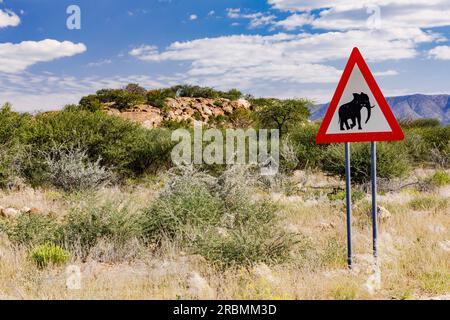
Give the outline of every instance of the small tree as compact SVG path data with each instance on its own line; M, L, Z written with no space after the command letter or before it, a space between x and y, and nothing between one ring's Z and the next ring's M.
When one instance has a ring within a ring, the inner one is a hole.
M273 98L259 98L251 101L255 111L256 116L260 124L264 128L273 129L277 129L280 131L280 135L286 133L291 127L307 120L310 114L309 110L307 107L310 102L308 100L304 99L297 100L297 99L282 100Z
M125 87L125 91L129 92L128 93L144 97L145 96L147 92L145 88L141 87L139 84L135 83L130 83Z
M94 112L102 109L102 104L100 101L100 100L97 95L89 95L84 97L80 100L79 104L82 109Z

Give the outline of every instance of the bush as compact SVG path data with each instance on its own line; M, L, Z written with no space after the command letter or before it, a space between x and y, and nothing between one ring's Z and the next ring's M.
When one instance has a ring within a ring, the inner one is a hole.
M102 109L102 104L100 101L99 97L96 95L89 95L82 98L81 99L79 103L79 105L81 109L93 112L98 111Z
M315 124L305 124L307 125L294 127L290 130L288 138L298 161L298 167L303 169L312 168L320 168L322 164L328 145L316 145L315 140L319 127Z
M100 165L101 158L94 162L90 162L86 151L79 148L66 148L63 146L53 148L50 153L46 154L46 164L48 168L48 172L47 176L50 182L55 186L69 192L75 191L95 189L108 184L113 180L113 174L106 168Z
M136 83L130 83L123 89L126 91L131 94L143 97L143 98L146 96L147 90Z
M440 170L436 172L429 178L429 183L434 186L437 187L441 187L450 184L450 175L446 172L442 170Z
M153 172L170 165L170 154L172 146L170 131L162 129L146 130L138 124L99 112L77 111L67 110L57 113L39 114L21 130L23 144L30 146L30 158L27 165L24 169L25 176L35 185L45 183L48 170L46 155L51 154L55 145L64 145L67 149L78 148L85 150L90 162L94 163L101 159L98 165L105 167L113 168L120 177L137 176L149 171Z
M381 178L390 179L404 176L410 169L410 164L407 151L404 144L398 142L390 143L377 143L377 177ZM370 144L366 143L355 143L351 145L351 173L353 182L362 183L369 181L371 177L371 165ZM340 144L335 144L328 147L323 163L323 169L327 172L345 177L345 153L344 146Z
M191 168L182 170L181 175L172 174L167 186L161 195L154 202L149 208L144 211L143 226L146 237L153 241L158 242L164 237L174 238L178 236L179 238L188 242L197 235L195 229L203 229L217 224L222 213L222 204L220 199L210 191L211 180L209 176L196 172Z
M269 202L256 203L251 200L251 190L239 181L247 176L237 165L226 171L217 179L191 169L186 169L177 175L172 175L165 190L160 196L144 213L144 229L147 238L154 242L158 242L165 237L172 239L181 239L184 246L221 266L242 265L248 265L259 262L272 263L281 262L288 258L290 250L296 241L292 234L285 233L278 225L275 213L277 209L275 205Z
M410 207L415 210L426 210L443 209L447 208L449 203L447 199L442 199L438 197L434 196L424 196L422 197L418 197L412 200L408 203L409 207Z
M181 128L188 128L192 127L192 123L191 120L179 120L181 121L166 119L161 122L161 127L163 127L171 130L175 130Z
M242 93L236 89L232 89L227 92L220 91L209 87L204 87L188 85L177 85L179 86L174 86L169 89L174 92L175 92L177 96L181 97L202 98L216 99L217 98L223 98L231 100L237 100L242 97Z
M130 93L130 92L124 89L103 89L98 91L97 91L96 95L101 103L113 103L115 108L121 110L125 110L130 108L138 104L145 102L145 97L139 94L134 93Z
M140 216L135 214L130 214L127 207L120 206L116 203L111 202L100 206L96 206L89 203L87 206L73 209L65 218L62 229L64 244L73 251L78 251L85 258L89 253L90 249L96 245L98 241L106 239L118 244L124 244L131 240L142 237L142 230L140 224Z
M164 110L167 108L166 103L166 99L171 98L175 98L176 96L176 91L175 91L171 89L158 89L156 90L152 90L148 92L146 98L148 103L153 106L161 109Z
M309 101L305 100L295 100L293 99L285 100L270 98L251 99L251 103L255 111L255 115L258 120L261 127L269 129L278 129L281 135L288 132L292 127L297 126L303 122L306 122L310 114L308 107Z
M21 214L15 221L11 222L9 226L5 230L11 241L23 245L30 246L41 245L47 243L58 243L61 239L60 229L58 224L55 219L47 216L34 214Z
M196 242L196 247L195 251L214 263L222 267L227 267L239 265L249 266L260 262L270 264L280 263L286 261L292 248L298 242L293 234L286 233L277 226L275 216L276 207L270 203L261 203L259 204L249 205L246 210L236 212L234 224L227 227L217 228L210 231L199 236Z
M38 267L42 269L50 265L63 265L68 261L70 256L68 252L62 248L53 244L49 243L35 247L30 254L31 259L35 262Z

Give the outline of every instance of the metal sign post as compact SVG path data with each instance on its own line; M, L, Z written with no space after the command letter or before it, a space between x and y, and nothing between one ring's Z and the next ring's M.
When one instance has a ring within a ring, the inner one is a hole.
M377 262L378 253L377 250L377 240L378 228L377 213L378 209L377 204L377 171L376 167L377 163L376 154L376 142L371 142L371 180L372 186L371 184L372 198L372 216L373 238L373 254L376 264Z
M384 96L358 48L354 48L351 54L316 137L316 144L337 143L345 143L346 189L348 260L348 267L352 269L352 222L350 164L350 142L371 142L371 176L373 237L373 254L376 264L378 255L377 240L378 227L377 222L377 180L376 157L376 141L399 141L404 139L404 134ZM362 110L367 113L367 118L362 116Z
M348 252L347 259L349 269L352 269L352 221L351 192L351 181L350 158L350 143L345 143L345 163L346 169L345 167L346 173L346 204L347 210L346 208L347 216L347 239L348 247L347 254Z

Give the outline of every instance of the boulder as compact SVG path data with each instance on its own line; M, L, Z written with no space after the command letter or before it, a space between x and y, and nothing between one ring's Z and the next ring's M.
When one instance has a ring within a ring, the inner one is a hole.
M6 208L1 210L1 215L4 217L9 218L13 218L13 219L18 217L22 213L18 210L13 208Z
M384 222L382 221L386 221L390 219L392 215L391 214L387 209L381 206L378 206L377 209L377 213L379 221Z

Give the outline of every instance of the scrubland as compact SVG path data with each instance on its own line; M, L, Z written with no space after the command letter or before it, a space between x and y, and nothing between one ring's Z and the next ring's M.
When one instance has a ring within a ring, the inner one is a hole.
M307 113L304 109L281 125L270 120L279 112L296 112L306 101L257 99L258 108L241 112L239 124L259 128L281 128L280 170L276 176L261 176L258 166L226 165L174 167L171 161L171 130L189 123L170 123L170 127L147 130L137 124L102 113L102 104L122 96L123 92L106 90L60 112L32 115L13 112L7 104L0 111L0 299L448 299L450 292L450 128L428 120L403 123L405 142L378 143L379 207L379 257L376 264L372 257L372 242L370 188L370 146L364 143L352 144L353 222L354 269L348 271L346 257L346 231L343 145L315 145L318 124L306 121ZM156 90L146 98L162 108L167 94ZM231 116L209 125L224 129L219 124L231 120ZM235 91L224 94L238 96Z

